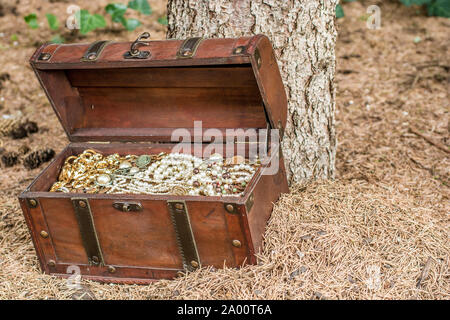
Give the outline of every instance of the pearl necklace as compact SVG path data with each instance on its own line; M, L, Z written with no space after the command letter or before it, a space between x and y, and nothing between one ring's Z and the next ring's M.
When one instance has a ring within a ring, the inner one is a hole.
M251 163L243 159L238 162L234 159L224 161L221 155L215 154L208 159L202 159L189 154L172 153L167 155L162 153L156 156L130 156L121 157L122 161L114 161L115 169L111 170L105 167L89 178L95 180L98 192L110 194L168 194L202 196L242 196L247 185L250 181L259 165L258 161Z

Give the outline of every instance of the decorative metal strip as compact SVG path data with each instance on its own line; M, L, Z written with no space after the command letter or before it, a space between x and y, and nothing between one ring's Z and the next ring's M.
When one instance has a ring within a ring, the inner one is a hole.
M89 47L81 59L81 61L93 62L97 60L105 47L110 41L94 41Z
M74 208L75 214L79 227L82 240L87 256L88 256L89 264L97 266L100 265L105 265L97 234L95 228L94 222L91 210L89 204L88 199L84 198L71 198Z
M177 53L177 57L180 58L192 58L195 54L198 47L203 39L203 38L199 37L195 37L193 38L189 38L184 41L181 46L178 52Z
M178 247L183 260L183 265L186 270L192 271L201 266L201 264L194 236L192 230L191 226L188 212L187 207L185 201L178 200L174 201L169 200L167 203L171 217L175 230L177 238Z

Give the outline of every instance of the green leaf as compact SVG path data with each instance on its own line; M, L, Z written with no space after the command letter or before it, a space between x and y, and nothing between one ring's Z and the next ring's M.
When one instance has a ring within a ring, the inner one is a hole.
M37 29L39 27L37 19L37 15L33 13L34 14L30 14L25 17L24 18L25 22L33 29Z
M59 24L58 20L56 16L52 14L46 14L47 19L50 29L55 30L57 30L59 28Z
M112 21L115 22L122 22L123 15L124 15L127 9L127 6L124 4L118 3L114 3L116 4L108 4L105 8L106 12L112 16Z
M337 19L341 18L345 16L342 6L338 4L336 7L336 17Z
M167 16L163 16L161 17L160 17L157 19L158 23L162 24L163 25L168 25L168 23Z
M59 35L57 35L53 37L50 41L52 43L54 43L59 44L64 43L65 39Z
M152 10L147 0L132 0L128 2L128 7L132 9L136 10L144 14L145 15L150 15L152 12Z
M400 0L400 2L407 6L415 5L419 5L428 4L432 2L434 0Z
M79 22L80 28L80 32L81 34L85 34L98 28L102 28L106 26L106 23L104 17L98 14L91 15L87 10L81 10L77 13L77 17Z
M448 0L435 0L435 1L427 6L427 11L429 16L437 16L450 18L450 1Z
M132 31L141 25L141 22L139 20L135 19L127 19L124 25L123 25L128 31Z

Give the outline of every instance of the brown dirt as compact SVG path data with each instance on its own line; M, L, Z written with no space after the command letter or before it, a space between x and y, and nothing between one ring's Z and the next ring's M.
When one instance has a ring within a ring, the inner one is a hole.
M450 119L449 115L450 23L448 19L423 17L417 10L378 0L382 11L382 29L375 31L367 29L364 22L365 6L358 2L344 4L346 18L339 20L339 36L337 50L337 127L339 143L337 162L338 175L335 180L294 186L290 194L282 196L275 208L266 232L266 241L258 266L221 270L203 269L172 281L159 281L147 286L105 285L82 280L86 294L68 288L65 280L41 274L36 256L16 197L42 169L27 170L20 164L12 168L2 168L0 179L0 299L76 299L93 295L99 299L243 299L450 299L449 196L449 169ZM40 132L22 140L1 137L0 146L14 152L25 142L32 149L50 147L59 152L68 142L27 62L38 43L52 38L45 25L38 30L29 29L21 17L34 11L45 20L45 13L50 12L66 17L67 1L2 1L0 17L0 72L11 75L0 84L1 115L22 113L24 117L39 123ZM83 38L72 36L70 40L87 42L96 39L134 39L138 33L149 29L154 39L164 39L164 28L155 21L165 10L165 1L150 1L154 12L136 32L100 31ZM80 6L100 14L107 1L76 1ZM18 39L16 44L11 38L15 33Z

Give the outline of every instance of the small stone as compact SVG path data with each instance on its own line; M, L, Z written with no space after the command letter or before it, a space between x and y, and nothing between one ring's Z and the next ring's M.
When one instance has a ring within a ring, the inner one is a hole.
M296 270L292 272L289 276L289 280L293 280L295 277L299 275L299 270Z
M353 284L356 283L356 282L352 276L351 275L347 275L349 276L347 277L349 282Z
M327 299L322 293L318 292L314 292L314 297L319 300L327 300Z

